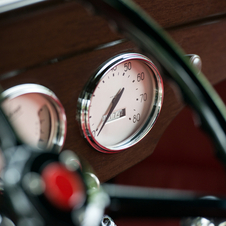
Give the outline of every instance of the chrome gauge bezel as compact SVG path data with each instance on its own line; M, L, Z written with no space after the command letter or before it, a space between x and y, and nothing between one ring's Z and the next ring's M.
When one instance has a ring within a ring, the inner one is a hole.
M81 127L82 132L84 136L93 148L94 147L97 151L105 153L117 153L130 147L134 145L144 138L147 134L153 127L158 117L162 107L163 102L164 90L162 77L156 67L150 59L143 55L138 53L124 53L126 54L121 54L112 58L100 66L95 74L91 78L86 85L80 95L78 99L77 110L77 119ZM93 136L90 130L89 121L89 111L93 93L104 76L112 69L118 65L129 60L139 60L146 64L153 72L156 88L155 97L154 99L155 101L153 109L145 123L143 125L141 129L135 133L130 137L121 143L114 146L108 147L101 145Z
M38 84L34 84L29 83L13 86L2 92L2 99L1 103L5 103L3 102L8 99L13 99L20 96L28 94L38 94L42 95L45 99L47 99L55 111L56 115L56 119L57 123L53 126L56 126L53 137L49 143L48 142L47 149L49 150L53 150L57 152L60 152L64 144L66 136L67 128L67 121L65 111L63 106L57 97L51 90L44 86Z

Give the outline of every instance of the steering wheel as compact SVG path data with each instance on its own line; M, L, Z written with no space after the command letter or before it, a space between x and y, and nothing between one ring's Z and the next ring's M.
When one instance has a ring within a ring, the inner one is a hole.
M184 56L185 54L174 41L170 39L168 35L140 8L134 3L130 1L120 0L85 0L85 2L91 4L95 12L104 16L115 27L116 31L133 41L146 55L155 59L159 63L164 75L173 80L178 86L185 102L192 107L199 117L200 125L209 135L215 145L216 150L216 154L221 161L226 165L226 107L203 74L199 72L189 64L188 60Z

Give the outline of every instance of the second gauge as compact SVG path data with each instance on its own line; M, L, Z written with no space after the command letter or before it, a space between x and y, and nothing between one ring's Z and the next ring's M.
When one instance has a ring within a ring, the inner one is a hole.
M92 78L84 89L79 99L79 118L84 135L92 146L99 151L109 153L115 153L125 149L135 144L143 138L150 130L153 126L159 114L162 105L163 95L163 86L161 77L158 71L152 62L146 57L142 55L134 53L128 53L116 57L106 62Z
M58 99L52 91L45 87L37 84L24 84L12 87L6 90L2 93L3 99L2 103L2 107L9 119L14 129L17 133L20 139L26 143L34 147L42 149L52 149L57 151L61 150L63 144L64 144L66 133L66 116L62 105Z

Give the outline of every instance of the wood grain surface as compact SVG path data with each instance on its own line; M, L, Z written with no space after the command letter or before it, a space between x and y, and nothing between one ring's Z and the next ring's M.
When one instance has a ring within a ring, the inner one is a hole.
M195 21L210 19L212 20L212 17L219 16L223 16L226 12L226 2L223 0L193 0L189 1L181 0L170 0L166 1L158 0L151 1L147 0L134 0L137 4L151 15L162 27L167 28L180 25L186 25Z
M64 149L69 149L74 151L82 158L86 159L94 170L101 181L106 181L144 159L152 153L159 140L167 127L184 106L177 92L171 88L171 84L164 79L165 94L163 108L155 126L145 138L135 146L117 154L103 154L96 151L88 144L81 134L79 124L76 120L77 104L78 97L88 79L92 76L97 67L110 58L118 54L128 52L139 52L138 48L132 43L117 34L113 33L104 19L96 15L91 15L78 3L69 1L64 4L59 4L46 8L26 13L0 17L0 74L1 84L5 89L22 83L34 83L44 85L53 91L60 100L66 111L68 126L67 135ZM199 54L203 63L203 72L213 85L226 79L225 63L226 59L226 34L225 30L226 22L224 15L226 7L225 1L208 1L194 0L189 2L180 0L174 1L147 1L137 0L136 2L165 27L173 39L189 54Z

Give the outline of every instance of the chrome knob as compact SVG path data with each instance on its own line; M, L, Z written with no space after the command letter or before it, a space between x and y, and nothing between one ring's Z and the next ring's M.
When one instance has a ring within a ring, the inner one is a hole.
M195 54L189 54L185 56L189 57L190 63L195 67L198 69L198 73L200 73L202 68L202 62L200 56L199 56Z

